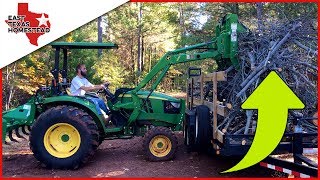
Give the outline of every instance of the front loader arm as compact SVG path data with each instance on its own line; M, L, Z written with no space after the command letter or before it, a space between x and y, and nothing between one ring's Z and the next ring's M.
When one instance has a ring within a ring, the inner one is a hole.
M169 69L171 65L195 61L202 60L210 58L216 58L220 55L219 54L217 50L211 51L199 52L201 53L186 54L187 51L198 48L206 47L211 46L212 42L204 44L201 44L201 46L193 47L192 49L188 48L184 48L173 51L171 51L165 54L160 60L148 74L138 85L132 92L134 93L138 92L141 88L145 87L149 81L153 79L158 73L160 73L159 75L153 84L151 88L151 91L155 90L158 85L164 77Z
M188 51L204 48L208 49L211 45L212 47L213 42L208 42L210 43L204 43L188 47L187 48L183 48L168 52L163 56L161 57L159 61L153 68L132 92L137 92L142 88L146 86L148 82L154 78L159 72L160 74L155 82L158 82L152 85L155 88L151 88L154 90L161 81L164 76L169 69L171 65L199 60L210 58L214 58L217 54L218 55L217 51L208 51L201 53L196 53L191 55L185 54Z
M152 86L150 91L155 90L158 85L164 77L166 73L169 69L171 65L207 59L211 58L217 61L218 67L227 67L233 65L236 69L239 67L239 63L237 57L238 48L237 33L242 32L248 32L248 30L245 26L238 22L238 17L234 14L227 14L222 20L216 27L216 37L213 38L211 42L199 44L167 52L164 56L162 56L157 64L153 68L131 93L134 95L141 89L145 87L158 73L159 75ZM206 50L202 52L190 52L198 50Z

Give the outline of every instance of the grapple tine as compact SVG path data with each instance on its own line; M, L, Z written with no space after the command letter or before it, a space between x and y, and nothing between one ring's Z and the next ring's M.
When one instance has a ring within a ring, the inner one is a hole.
M9 139L14 142L20 142L16 139L14 139L12 135L13 135L12 132L12 130L10 130L9 133Z
M29 134L26 130L27 127L25 126L22 127L22 132L27 135L29 135Z
M31 132L31 126L27 126L28 131Z
M11 145L10 141L8 135L9 137L9 132L7 132L4 138L3 144L4 143L6 145Z
M4 141L4 144L9 145L11 145L8 141Z
M16 136L19 138L26 139L26 138L19 133L19 128L23 128L21 127L19 127L15 129Z

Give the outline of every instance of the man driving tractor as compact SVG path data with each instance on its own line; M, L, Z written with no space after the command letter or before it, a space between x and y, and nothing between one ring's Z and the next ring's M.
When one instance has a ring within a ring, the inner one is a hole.
M90 91L99 90L104 88L104 84L98 85L94 85L91 83L86 79L87 75L87 70L85 66L85 64L79 64L78 66L77 64L76 70L77 76L72 79L70 91L72 96L84 96L86 92ZM90 96L92 97L87 97L87 99L92 101L96 106L96 108L98 112L100 115L104 113L109 116L108 117L106 117L107 122L110 118L110 111L109 109L101 98Z

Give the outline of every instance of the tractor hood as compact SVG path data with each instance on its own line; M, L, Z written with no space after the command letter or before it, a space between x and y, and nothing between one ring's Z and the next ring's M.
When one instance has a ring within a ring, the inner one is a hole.
M157 92L152 92L152 93L149 97L149 99L154 99L165 100L175 102L180 102L180 100L176 98L170 96L163 93ZM150 91L138 91L137 94L140 97L146 98L149 95Z

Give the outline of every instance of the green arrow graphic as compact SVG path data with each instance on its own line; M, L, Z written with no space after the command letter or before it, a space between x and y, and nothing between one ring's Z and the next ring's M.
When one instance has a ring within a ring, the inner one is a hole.
M281 140L285 130L287 122L288 109L304 109L304 104L300 100L283 81L277 74L277 73L273 71L269 73L269 74L254 91L242 105L242 109L258 109L258 116L256 133L251 146L249 150L243 159L236 165L230 169L221 173L237 171L254 165L262 160L268 156L277 146Z

